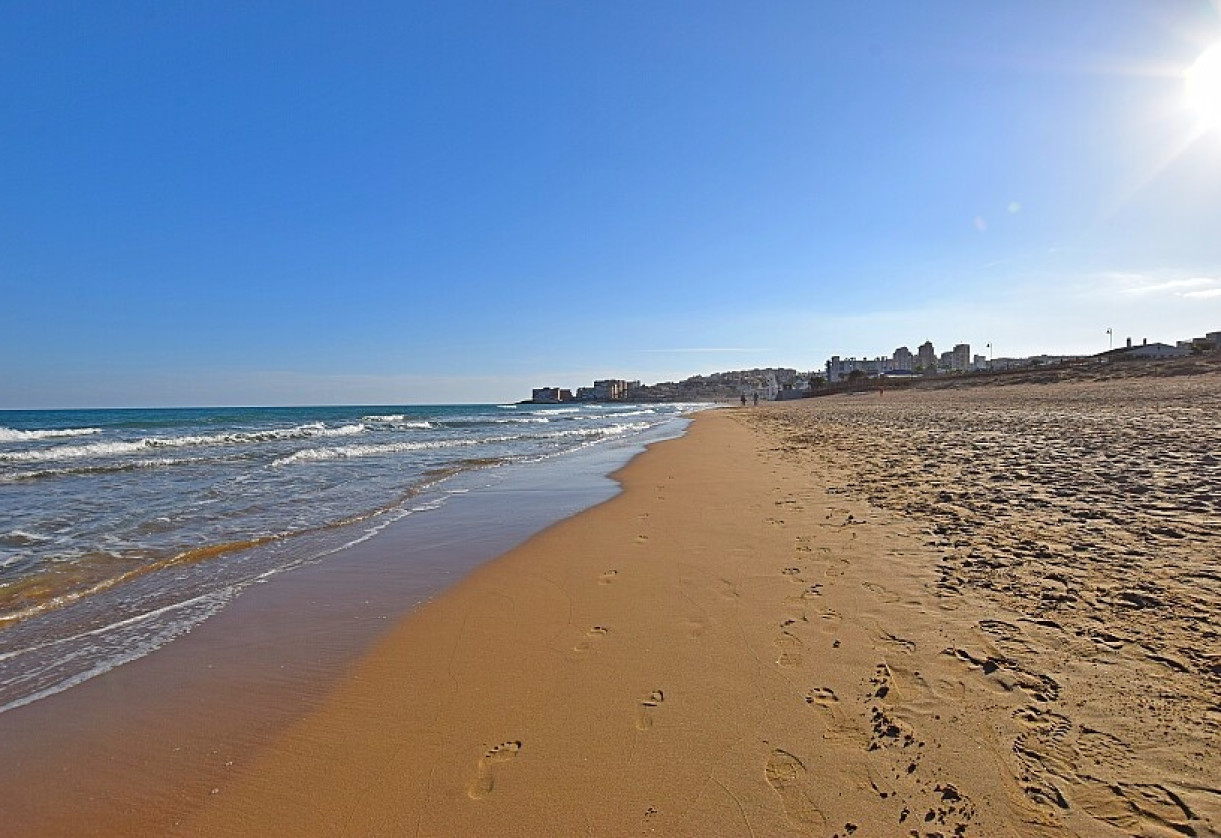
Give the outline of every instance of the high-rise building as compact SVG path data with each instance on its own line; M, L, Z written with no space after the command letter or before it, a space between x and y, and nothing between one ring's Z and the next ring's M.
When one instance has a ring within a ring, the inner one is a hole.
M931 341L927 341L918 347L917 356L917 364L925 371L935 371L937 366L937 359L933 345Z
M911 372L914 367L914 359L912 353L905 345L896 349L893 355L892 362L892 369L896 371Z
M953 371L965 372L970 369L971 359L970 344L962 343L955 346L952 351L951 368Z

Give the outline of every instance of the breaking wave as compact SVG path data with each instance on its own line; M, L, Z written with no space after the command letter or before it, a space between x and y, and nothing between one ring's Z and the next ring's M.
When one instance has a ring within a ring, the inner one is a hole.
M34 450L0 452L0 462L41 462L90 457L118 456L165 448L218 445L236 445L308 438L351 436L365 432L366 426L361 423L330 428L318 423L289 428L210 435L192 435L173 437L149 437L128 441L111 441L77 445L62 445Z
M23 430L0 427L0 443L7 442L19 442L68 437L83 436L96 434L101 432L101 428L76 428L33 430Z

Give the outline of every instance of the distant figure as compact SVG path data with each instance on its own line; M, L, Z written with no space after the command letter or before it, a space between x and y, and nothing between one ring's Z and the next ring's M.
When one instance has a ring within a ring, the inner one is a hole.
M745 407L747 402L745 394L742 394L740 397L741 407Z
M756 391L753 395L753 405L757 407L759 400L759 396L757 392Z

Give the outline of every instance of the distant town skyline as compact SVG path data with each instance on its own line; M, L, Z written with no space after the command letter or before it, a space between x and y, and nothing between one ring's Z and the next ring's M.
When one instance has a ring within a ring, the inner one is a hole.
M1221 40L1218 2L1090 0L1065 4L904 2L835 5L737 2L572 4L364 2L342 7L271 2L255 4L8 4L0 9L0 130L5 138L0 164L0 408L509 402L541 384L612 379L668 381L718 369L819 366L832 355L869 357L892 351L891 334L944 346L993 344L994 355L1093 354L1124 338L1159 340L1216 329L1221 317L1221 88L1200 56Z

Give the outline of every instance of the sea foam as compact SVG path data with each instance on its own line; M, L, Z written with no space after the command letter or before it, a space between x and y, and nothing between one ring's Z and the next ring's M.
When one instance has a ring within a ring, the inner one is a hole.
M0 443L9 442L22 442L46 439L92 435L102 432L100 428L75 428L31 430L23 430L0 427Z
M41 449L0 452L0 462L41 462L90 457L119 456L163 448L174 448L194 446L238 445L307 438L352 436L366 431L365 424L351 424L338 427L327 427L318 422L289 428L244 432L240 431L213 435L190 435L163 437L146 437L136 440L107 441L80 445L59 445Z

